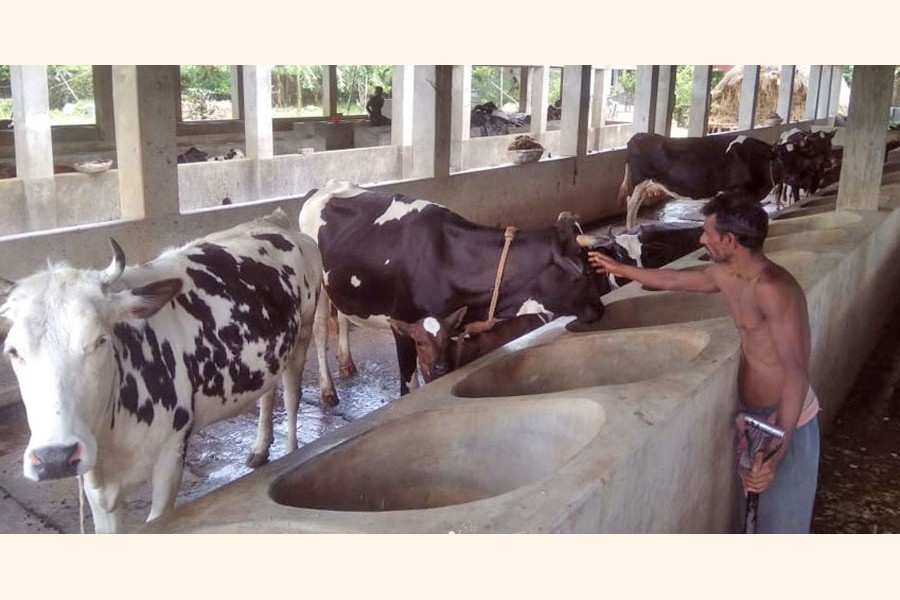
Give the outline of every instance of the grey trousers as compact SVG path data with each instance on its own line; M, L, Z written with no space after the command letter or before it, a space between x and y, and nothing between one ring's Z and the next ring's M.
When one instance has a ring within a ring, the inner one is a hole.
M817 486L820 445L820 437L818 416L794 431L785 455L777 469L774 481L759 497L756 533L809 533L810 529ZM761 419L765 419L767 411L760 411L744 408L744 412ZM745 497L742 492L740 509L742 516L746 510Z

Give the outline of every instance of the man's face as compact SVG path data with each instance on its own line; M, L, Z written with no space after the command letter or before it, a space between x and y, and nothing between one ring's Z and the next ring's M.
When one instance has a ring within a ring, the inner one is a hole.
M713 262L718 263L724 263L728 262L732 254L734 238L732 234L720 234L716 227L716 214L705 217L703 231L699 242L706 247Z

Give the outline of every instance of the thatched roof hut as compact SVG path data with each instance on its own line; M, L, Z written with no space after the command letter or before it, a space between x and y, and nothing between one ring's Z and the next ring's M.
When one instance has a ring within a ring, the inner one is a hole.
M737 127L743 74L743 65L737 65L728 71L723 78L711 91L711 97L709 119L710 124L732 127ZM755 120L755 126L761 126L772 113L776 113L780 81L781 67L774 65L760 65L760 71ZM802 120L806 103L808 84L808 74L797 67L794 74L793 95L791 110L791 121Z

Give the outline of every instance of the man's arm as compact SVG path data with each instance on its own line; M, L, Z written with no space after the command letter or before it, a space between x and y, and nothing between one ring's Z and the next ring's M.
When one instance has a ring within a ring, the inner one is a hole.
M744 480L749 491L761 492L772 483L777 468L787 449L798 422L804 400L808 391L808 356L806 342L808 319L802 299L802 292L782 280L760 282L756 289L756 300L764 315L775 346L777 357L784 370L784 379L777 409L776 425L785 432L780 448L767 463L761 465L761 456L755 457L754 467ZM773 440L769 447L778 442Z
M681 271L670 269L646 269L623 264L602 253L592 250L588 255L588 260L598 273L609 273L613 275L634 280L647 286L659 289L668 290L689 291L710 293L719 291L718 285L705 269L701 271Z

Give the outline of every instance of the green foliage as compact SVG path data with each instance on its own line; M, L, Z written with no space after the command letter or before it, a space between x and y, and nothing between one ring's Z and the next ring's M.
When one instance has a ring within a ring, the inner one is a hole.
M473 66L471 80L471 105L482 104L491 101L499 108L510 102L519 104L521 84L520 80L521 72L519 68L496 66Z
M231 96L231 69L229 65L181 65L180 71L181 87L183 92L187 94L193 93L197 96L203 92L208 93L210 100L229 100Z
M61 110L68 104L76 104L88 100L92 101L94 96L93 81L93 74L91 65L47 65L49 103L50 110Z
M690 65L678 65L676 70L675 91L675 101L673 111L673 119L678 127L687 127L692 93L692 85L693 67Z
M0 98L0 120L8 120L12 119L12 98Z
M392 77L393 69L391 65L341 65L336 68L337 103L338 111L346 115L366 115L365 106L369 96L373 93L376 86L383 87L385 95L390 96L392 85Z

